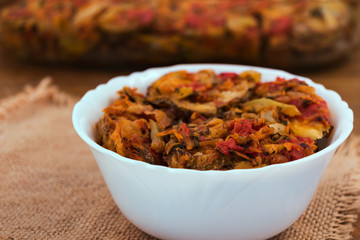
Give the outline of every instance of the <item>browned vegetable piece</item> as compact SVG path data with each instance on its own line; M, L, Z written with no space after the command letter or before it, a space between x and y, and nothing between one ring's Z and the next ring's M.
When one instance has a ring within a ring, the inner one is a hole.
M260 79L260 74L253 71L246 71L240 75L231 73L229 74L226 73L218 75L213 70L202 70L196 73L189 73L182 71L172 72L163 76L152 84L148 89L147 100L155 105L165 108L171 108L175 112L179 112L188 117L192 112L197 112L207 116L215 116L220 108L226 107L231 105L235 105L248 99L251 91Z

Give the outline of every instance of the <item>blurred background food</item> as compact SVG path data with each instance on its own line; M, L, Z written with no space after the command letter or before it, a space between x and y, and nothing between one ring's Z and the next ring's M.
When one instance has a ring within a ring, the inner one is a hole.
M303 68L323 65L345 57L353 48L359 38L359 0L202 0L75 0L71 1L55 0L30 0L12 1L2 0L0 16L0 45L7 56L39 62L74 63L87 63L105 66L144 64L149 65L167 65L182 62L223 62L259 65L286 68Z

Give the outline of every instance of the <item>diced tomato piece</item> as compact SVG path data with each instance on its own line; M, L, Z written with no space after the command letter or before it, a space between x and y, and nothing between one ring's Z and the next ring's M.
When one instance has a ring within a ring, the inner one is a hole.
M179 130L182 135L189 136L191 132L189 128L187 127L186 123L182 122L181 125L180 129Z
M237 78L238 76L238 74L231 72L226 72L222 73L218 75L221 80L224 81L228 80L229 79L233 80Z
M186 87L190 87L193 88L194 91L206 88L205 84L197 82L193 82L193 83L186 85Z
M271 28L269 32L270 35L278 35L287 34L290 32L292 25L292 18L288 16L283 16L273 21L272 24Z
M139 24L144 25L149 24L154 18L154 12L150 10L144 9L135 9L133 10L128 12L128 16L130 20L135 21L137 21Z
M234 139L231 138L225 141L219 142L216 145L215 149L226 155L229 155L230 153L230 151L238 151L240 152L244 150L244 148L238 145Z
M314 145L314 141L311 139L307 137L302 137L298 136L298 137L290 139L291 140L285 140L281 141L282 143L289 142L293 143L294 145L292 146L290 151L282 153L288 157L289 161L296 160L308 156L306 155L304 147L300 144L304 144L310 145L308 146Z
M303 115L297 117L303 119L315 120L320 121L326 123L330 123L330 113L328 109L327 103L323 100L319 99L313 99L313 101L309 101L309 103L304 104L304 101L308 101L306 100L297 99L295 100L291 100L289 104L295 105Z
M296 145L292 147L291 152L291 160L295 160L305 157L306 155L303 148L297 145Z
M237 133L240 136L246 136L250 134L255 132L255 130L253 128L253 121L249 119L238 119L233 121L232 121L229 127L229 131L231 131L231 134Z

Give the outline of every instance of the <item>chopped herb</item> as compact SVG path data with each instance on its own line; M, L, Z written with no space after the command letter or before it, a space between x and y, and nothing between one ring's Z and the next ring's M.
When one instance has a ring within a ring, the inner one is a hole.
M282 136L278 133L270 135L271 140L276 141L280 139L281 137Z
M304 148L308 147L309 146L305 143L300 143L300 146Z
M206 126L206 130L205 134L208 135L210 134L210 130L209 126Z
M135 100L133 96L131 95L126 91L124 91L125 95L128 97L131 102L135 102Z
M194 136L194 144L196 148L200 147L199 140L198 142L198 137L196 136Z
M313 102L311 100L307 100L307 99L302 102L302 107L306 108L311 105L312 105Z
M317 7L317 8L312 9L311 14L312 16L318 18L323 19L323 13L321 8Z

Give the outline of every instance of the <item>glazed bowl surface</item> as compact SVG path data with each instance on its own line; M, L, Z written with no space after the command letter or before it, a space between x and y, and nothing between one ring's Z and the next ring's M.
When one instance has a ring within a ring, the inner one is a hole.
M353 129L353 112L337 93L304 77L298 76L279 70L248 66L220 64L186 64L151 69L126 76L116 77L92 90L88 91L74 107L72 119L75 130L89 147L96 160L101 172L115 202L124 215L136 226L150 235L163 239L266 239L283 231L298 219L308 206L317 188L324 171L339 145L344 142ZM203 69L212 69L216 72L241 72L247 70L254 70L262 73L262 81L273 81L277 77L302 79L316 89L316 93L328 103L334 128L327 147L312 155L295 161L253 169L239 169L223 171L204 171L185 169L176 169L147 163L126 158L99 145L94 140L94 126L103 114L102 110L118 97L116 92L125 86L136 87L141 93L145 93L148 86L161 76L171 71L184 70L195 72Z

